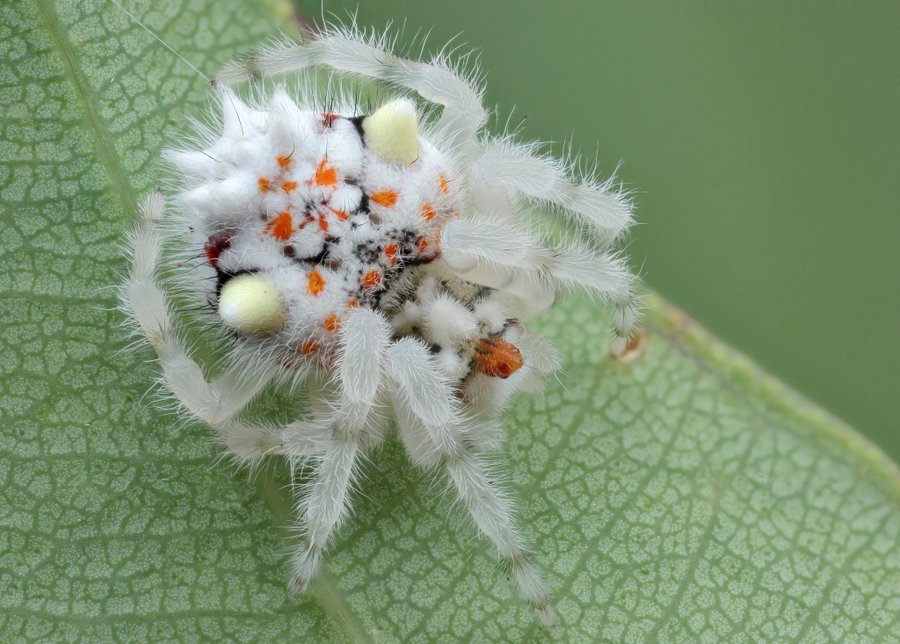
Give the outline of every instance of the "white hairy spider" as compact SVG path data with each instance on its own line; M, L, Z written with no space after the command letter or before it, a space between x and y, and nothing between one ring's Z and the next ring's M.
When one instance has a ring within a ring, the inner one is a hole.
M292 560L291 587L305 590L320 565L329 538L346 514L359 455L382 441L392 418L412 462L421 467L443 467L479 530L495 545L521 592L545 624L555 621L547 590L514 524L512 504L487 472L485 453L498 445L498 417L516 391L535 391L558 364L549 342L522 327L525 320L551 305L558 290L582 289L604 300L612 310L616 349L624 348L636 324L633 277L623 258L609 249L631 224L630 202L611 184L574 180L567 164L537 153L537 147L486 134L481 88L464 78L442 56L425 63L389 54L386 41L351 29L331 27L304 41L271 48L224 70L215 80L221 110L216 131L198 126L197 147L165 154L181 185L169 211L159 191L146 198L130 240L131 270L123 290L123 302L158 355L166 387L192 416L207 422L234 457L251 465L272 454L311 468L310 480L298 488L298 528L303 534ZM179 298L202 307L232 342L225 372L210 381L188 351L156 273L175 273ZM310 399L310 415L282 427L252 425L237 418L248 402L273 380ZM347 96L329 104L308 70L319 67L333 74L372 78L395 96L368 115ZM578 224L579 242L553 245L530 228L521 213L533 202L551 206ZM247 105L227 85L290 72L305 77L299 97L281 88Z

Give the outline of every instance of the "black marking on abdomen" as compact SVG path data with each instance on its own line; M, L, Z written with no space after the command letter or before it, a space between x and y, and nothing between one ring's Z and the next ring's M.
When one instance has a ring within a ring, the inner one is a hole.
M365 140L365 135L363 127L363 122L367 115L362 115L348 118L348 119L354 126L360 138L364 147L366 145Z

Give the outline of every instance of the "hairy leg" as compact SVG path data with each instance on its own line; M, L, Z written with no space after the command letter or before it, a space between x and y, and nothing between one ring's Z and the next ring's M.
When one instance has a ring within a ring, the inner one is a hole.
M166 296L156 281L156 272L162 256L163 236L159 228L165 208L165 201L159 192L153 192L142 202L138 223L129 238L129 249L132 261L130 272L122 293L123 304L139 326L156 352L169 388L189 412L214 427L221 424L241 410L268 382L274 374L264 370L255 371L234 367L211 382L207 380L199 366L189 355L173 324Z
M500 181L527 198L548 202L569 211L574 218L588 228L602 245L609 245L625 232L632 222L632 207L626 196L618 189L613 179L600 183L576 180L563 162L556 158L540 154L534 147L505 140L495 140L484 143L481 156L473 162L472 173L474 181Z
M348 437L342 440L336 440L323 452L314 458L314 469L311 480L303 486L297 506L298 515L303 517L303 523L300 529L305 537L292 558L292 573L290 585L293 590L300 592L307 590L321 563L329 537L347 514L349 495L360 446L355 438ZM292 471L301 464L302 459L291 456L290 460Z
M370 39L363 42L358 35L345 34L338 31L327 31L312 38L263 50L249 60L239 61L223 69L216 77L215 81L228 85L242 82L257 77L268 77L321 65L343 72L351 73L388 82L411 89L430 102L443 106L443 112L437 128L457 145L474 140L486 118L486 113L482 105L480 93L448 67L440 62L429 64L402 58L381 49L379 43Z
M391 335L391 327L382 314L372 310L360 307L351 309L341 327L341 360L336 374L340 388L340 399L337 409L338 416L337 425L342 431L356 435L365 429L383 379L383 370Z
M442 431L446 427L461 428L464 420L449 383L440 373L440 369L424 344L411 338L402 338L390 346L388 362L388 371L394 384L392 395L396 407L400 409L403 419L412 419L423 427L438 455L458 453L463 447L459 432Z
M425 346L411 339L403 339L391 346L388 368L395 385L394 403L398 410L398 428L411 455L421 465L444 464L461 500L468 510L476 526L494 545L509 567L522 595L533 607L543 623L551 625L555 620L547 591L535 566L530 560L522 540L516 529L512 504L498 489L495 483L496 477L488 475L482 458L473 451L471 445L478 443L479 432L487 429L461 414L454 403L454 393L446 379L442 378L432 357Z
M281 427L266 425L247 424L230 419L219 428L219 434L226 447L242 463L252 466L269 456L285 456L290 458L301 459L321 454L331 447L334 441L332 427L324 423L313 421L296 421Z
M356 463L361 446L379 438L367 435L378 430L378 419L371 414L382 383L382 374L391 334L390 326L380 313L359 307L348 314L341 327L341 355L336 375L340 396L332 412L311 423L295 424L282 434L282 444L275 450L288 455L293 469L313 454L314 470L311 481L301 490L298 512L303 521L298 527L306 536L293 557L291 587L300 591L306 589L320 566L329 537L347 513L349 495Z
M504 289L503 279L514 285L517 276L523 276L532 282L543 283L553 288L581 289L600 298L610 306L616 338L613 351L621 351L632 336L637 322L637 305L633 290L635 277L628 268L623 257L616 254L599 252L574 244L566 247L550 248L533 238L525 231L506 222L486 219L450 221L442 232L442 251L444 260L465 278L476 280L477 276L470 277L470 271L488 269L502 283L489 285Z
M530 560L521 537L516 529L512 504L509 498L503 495L494 483L496 476L489 474L486 464L481 456L466 451L456 458L447 459L445 465L459 495L479 530L494 544L516 581L522 596L531 604L540 620L550 627L556 620L550 603L549 594L536 567Z

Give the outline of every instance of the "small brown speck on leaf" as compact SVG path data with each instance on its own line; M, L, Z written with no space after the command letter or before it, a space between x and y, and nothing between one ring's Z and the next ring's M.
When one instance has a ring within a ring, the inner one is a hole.
M645 327L638 327L635 331L630 341L621 352L617 353L611 351L611 356L618 362L622 364L627 364L636 361L644 354L648 338L648 333Z

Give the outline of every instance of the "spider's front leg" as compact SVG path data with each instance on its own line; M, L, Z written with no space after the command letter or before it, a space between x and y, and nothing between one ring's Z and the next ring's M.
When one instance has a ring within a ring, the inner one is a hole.
M622 256L608 252L600 252L575 244L551 248L534 239L523 229L507 221L499 221L486 217L450 221L444 228L442 235L442 249L444 261L466 279L513 292L532 289L537 293L548 287L554 292L559 288L580 289L603 300L611 308L613 328L616 335L612 349L614 353L622 352L632 337L638 320L638 308L634 291L634 277Z
M304 535L304 541L293 557L291 587L297 591L305 591L319 568L329 537L346 515L349 502L349 494L359 453L370 427L370 416L381 383L385 359L390 341L390 326L383 316L369 309L359 308L351 310L341 328L340 360L336 375L340 391L340 398L329 424L331 437L320 453L315 454L312 479L302 488L297 511L302 520L298 528ZM287 453L293 469L305 455Z
M600 184L589 181L578 181L573 178L563 162L555 158L537 153L534 146L522 145L506 139L484 141L480 156L475 159L471 170L473 181L499 181L529 199L549 202L570 212L578 222L586 226L602 247L608 247L626 231L632 222L632 207L626 195L616 188L614 177Z
M216 429L241 410L264 387L274 374L268 369L255 370L233 367L211 382L207 380L199 366L189 355L173 324L166 296L156 281L156 275L163 250L163 234L159 228L165 209L165 202L160 192L156 191L146 197L141 205L138 222L128 239L128 248L131 259L131 268L122 292L123 305L129 315L135 320L155 351L162 367L166 383L182 405L195 416Z
M216 77L216 82L228 85L244 82L253 78L273 76L318 66L326 66L338 71L385 81L411 89L428 101L444 107L437 128L452 145L464 151L476 140L476 136L486 119L486 112L482 104L480 91L468 83L440 61L429 64L402 58L380 49L378 43L365 41L360 35L334 30L326 30L302 41L263 50L248 60L237 62L223 69Z
M484 460L476 451L486 433L485 422L466 417L460 410L450 384L442 377L438 366L426 347L416 340L406 338L396 342L389 351L388 368L395 387L392 393L400 435L412 459L418 464L424 466L443 464L478 529L493 543L508 566L524 598L531 604L540 620L547 625L553 625L555 618L547 590L535 565L531 562L523 541L515 526L514 510L510 501L496 486Z

